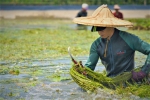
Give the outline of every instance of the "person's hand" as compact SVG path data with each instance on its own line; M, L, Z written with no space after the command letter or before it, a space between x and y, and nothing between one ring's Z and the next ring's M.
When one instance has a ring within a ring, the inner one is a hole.
M140 81L146 77L146 73L141 70L137 72L133 71L132 72L132 79L137 82L138 81Z
M77 66L84 67L82 63L82 61L80 61L76 63L73 63Z
M87 75L87 74L86 70L80 70L79 66L80 67L84 69L84 67L82 63L82 61L80 61L75 65L79 67L76 68L76 71L85 76Z

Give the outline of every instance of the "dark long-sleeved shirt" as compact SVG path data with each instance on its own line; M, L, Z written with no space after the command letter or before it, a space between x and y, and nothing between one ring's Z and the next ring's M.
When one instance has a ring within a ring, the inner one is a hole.
M97 63L99 58L100 58L102 63L105 67L107 72L107 76L110 77L116 76L117 75L121 73L127 71L132 71L130 70L134 69L134 57L135 51L138 51L146 55L147 55L147 60L146 58L145 64L143 67L143 69L146 65L150 64L150 44L147 43L143 41L136 36L132 34L122 31L115 29L115 31L108 43L108 49L107 47L106 57L104 57L104 51L106 47L106 42L107 40L100 37L93 42L90 49L90 53L89 58L85 65L86 66L93 70L95 69Z

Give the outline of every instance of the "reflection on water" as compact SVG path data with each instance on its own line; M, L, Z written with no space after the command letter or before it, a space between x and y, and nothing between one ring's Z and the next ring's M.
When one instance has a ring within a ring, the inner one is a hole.
M18 75L13 75L9 73L6 73L0 74L0 99L13 100L19 99L32 100L82 100L88 100L94 98L101 98L103 97L103 99L118 98L117 100L119 100L120 96L116 96L112 95L109 93L104 93L108 95L105 97L102 96L104 92L100 92L99 95L94 96L94 94L89 95L88 93L83 91L71 78L69 74L69 70L71 67L71 63L72 65L70 58L62 58L60 59L38 60L25 60L20 62L14 63L5 62L1 62L1 66L9 67L10 69L12 68L16 68L16 67L20 70L20 74ZM142 56L144 58L139 59L137 57L143 55L139 53L138 52L136 57L135 56L136 61L136 65L137 65L141 66L144 62L146 57ZM95 70L98 71L102 71L105 69L102 65L100 61L99 62ZM75 59L82 61L84 65L88 57L76 57ZM135 100L139 100L139 97L134 96L130 96ZM60 73L60 77L51 77L53 76L57 74L57 76L59 72Z
M94 95L90 95L82 90L72 79L69 74L69 70L71 67L71 63L72 65L70 58L59 58L57 59L51 59L39 60L27 59L22 61L10 62L0 62L0 100L14 100L18 99L33 100L84 100L89 100L93 99L93 96ZM14 25L11 25L6 27L4 26L0 26L0 29L1 33L8 30L15 30L33 28L40 28L53 29L62 27L66 26L68 26L63 29L76 29L76 24L68 24L57 26L50 24L44 25L46 24L25 25L18 24ZM136 66L142 66L144 63L146 57L139 53L137 53L135 58L136 62ZM105 69L101 63L102 62L99 62L95 70L98 71L102 71ZM88 57L84 56L86 57L76 57L76 59L82 61L84 65ZM104 99L115 99L117 98L108 94L108 96L105 96ZM102 91L100 96L95 96L94 98L97 100L103 97L103 93ZM87 30L91 30L91 26L87 26ZM19 75L15 75L15 72L18 71L19 69Z
M77 99L79 100L83 98L84 100L87 96L87 93L83 91L76 85L78 84L72 83L68 82L70 81L66 81L64 82L52 82L49 84L39 84L39 85L35 87L30 89L28 92L28 96L26 96L26 100L35 99L33 100L38 100L39 98L45 100L45 99L52 100L70 100Z
M16 68L16 67L20 70L20 74L18 75L13 75L8 72L1 74L0 75L0 96L1 98L9 100L25 98L27 100L31 100L31 99L35 100L39 100L39 99L43 100L47 99L54 100L71 100L76 98L80 99L81 98L87 98L87 93L82 90L76 83L74 83L69 74L69 70L72 64L70 58L63 58L61 59L39 60L26 60L19 62L12 62L14 63L6 62L1 62L1 66L4 66L10 69L12 68ZM86 61L87 57L78 57L75 59L81 60L83 63L83 65ZM101 70L105 69L103 68L100 62L96 70ZM50 77L57 73L60 73L60 77L59 77L54 78Z

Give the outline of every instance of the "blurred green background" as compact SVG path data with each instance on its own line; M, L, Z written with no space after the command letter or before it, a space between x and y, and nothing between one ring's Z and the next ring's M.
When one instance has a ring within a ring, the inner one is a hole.
M42 5L40 4L45 5L75 5L82 4L84 2L88 3L90 5L96 5L107 4L112 5L116 4L125 5L135 4L140 5L148 5L150 4L150 0L0 0L0 4L19 4L32 5L30 4L35 5Z

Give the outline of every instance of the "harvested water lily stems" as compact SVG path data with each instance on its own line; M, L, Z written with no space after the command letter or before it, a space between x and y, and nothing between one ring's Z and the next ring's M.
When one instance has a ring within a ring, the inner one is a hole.
M129 80L131 78L131 74L130 72L126 72L113 78L106 77L103 73L101 73L95 72L90 69L86 67L83 67L80 62L78 64L74 64L71 69L70 72L71 75L75 82L81 86L81 88L84 88L85 90L89 90L89 88L90 85L92 89L90 89L90 90L94 91L92 90L95 89L98 87L104 88L105 87L109 88L115 86L124 82L128 82L126 81Z
M150 92L149 90L150 86L147 82L149 81L145 80L145 82L141 84L140 85L136 83L136 82L132 84L130 83L128 83L128 81L131 77L131 72L124 72L124 73L112 78L107 77L102 73L95 72L86 67L83 67L80 62L77 62L77 64L73 64L71 69L70 70L70 74L75 82L83 89L87 91L87 92L89 91L93 92L97 92L98 87L99 88L102 88L106 90L107 89L115 87L115 89L116 93L121 94L131 94L131 93L138 96L143 97L150 97ZM127 87L125 89L123 83L126 83ZM140 69L138 68L139 69L134 69L136 70Z
M82 88L87 91L93 91L97 89L99 87L103 88L105 87L97 82L93 81L89 79L84 75L76 71L76 67L78 66L74 65L73 66L70 70L70 74L75 82ZM81 67L79 64L78 67Z

